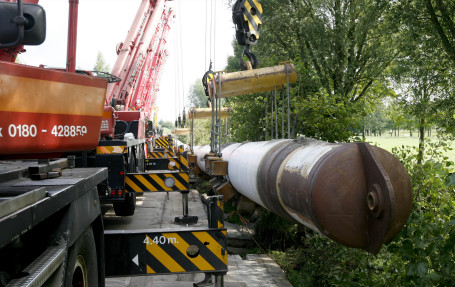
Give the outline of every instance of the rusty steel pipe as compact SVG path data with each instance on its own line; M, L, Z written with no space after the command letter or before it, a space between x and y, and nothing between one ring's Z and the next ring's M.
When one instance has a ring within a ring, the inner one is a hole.
M409 216L412 203L412 190L410 180L406 170L395 157L383 149L364 143L347 143L333 144L306 138L300 138L296 140L275 140L264 142L237 143L226 146L222 150L223 159L228 161L228 179L238 192L283 218L302 224L343 245L362 249L374 254L378 253L383 243L392 239L403 227ZM200 147L195 150L199 163L207 148ZM203 171L205 167L200 166Z

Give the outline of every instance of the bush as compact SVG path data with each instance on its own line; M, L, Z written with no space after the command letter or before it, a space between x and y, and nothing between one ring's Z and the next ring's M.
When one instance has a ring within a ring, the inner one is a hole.
M452 285L455 279L455 255L454 251L455 245L455 195L453 185L445 184L453 164L441 153L449 147L445 141L440 141L435 143L429 143L425 148L425 159L421 164L417 164L417 152L408 146L393 151L402 161L409 173L413 184L414 204L409 220L404 228L393 242L387 246L387 251L394 255L386 266L391 280L409 285L442 286Z

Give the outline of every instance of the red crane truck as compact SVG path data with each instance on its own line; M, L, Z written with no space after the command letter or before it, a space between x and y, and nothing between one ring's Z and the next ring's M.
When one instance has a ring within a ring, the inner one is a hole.
M152 112L156 99L162 67L167 57L165 46L171 22L174 16L172 9L166 7L167 0L158 0L154 1L142 1L124 42L117 45L117 52L118 56L109 78L114 80L107 86L99 145L93 151L75 153L77 167L108 167L109 175L108 181L100 191L100 198L103 203L113 203L116 215L123 216L129 216L134 214L136 201L136 193L126 188L129 174L144 173L146 169L145 162L148 147L152 143L146 133L147 125L151 126Z
M134 43L142 47L141 53L126 52L119 59L123 64L115 66L126 74L120 76L126 79L136 78L141 81L108 84L108 80L89 73L76 73L77 0L69 0L70 12L66 71L28 66L14 63L18 53L24 51L23 45L40 45L45 39L45 10L34 0L0 1L0 132L0 286L105 286L105 276L119 276L197 272L203 272L220 276L227 272L226 231L219 222L222 218L219 201L212 204L208 229L192 230L138 230L129 233L124 231L104 231L100 197L119 196L120 188L124 197L124 185L113 189L120 174L120 184L125 184L129 174L121 173L126 168L134 172L143 161L136 161L145 151L146 140L142 135L142 120L148 111L144 108L154 102L153 85L157 83L157 74L143 74L147 67L160 65L163 54L148 55L149 50L163 44L166 27L150 32L155 47L139 41L145 37L135 38ZM104 114L113 113L117 122L124 121L130 129L137 132L133 139L115 138L113 120L101 130ZM163 7L164 0L144 0L141 6L156 24L163 16L170 17L172 13L156 7ZM98 152L121 146L126 149L115 158L118 164L109 161L117 154ZM178 264L178 269L172 269L162 257L166 253ZM116 107L121 106L122 112L105 107L113 99L117 100ZM120 206L121 213L131 213L129 206ZM148 29L144 20L137 23L144 32ZM174 184L164 184L162 190L174 190ZM120 171L115 177L112 170L119 166ZM137 121L133 130L129 121ZM98 160L104 156L108 159L103 163ZM143 112L131 112L132 107ZM200 264L201 258L209 264ZM123 89L119 84L131 86ZM143 62L139 68L138 58Z

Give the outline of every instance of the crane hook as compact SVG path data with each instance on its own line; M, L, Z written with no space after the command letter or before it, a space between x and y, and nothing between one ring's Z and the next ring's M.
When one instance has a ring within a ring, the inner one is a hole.
M249 45L245 45L245 47L241 57L239 59L239 65L242 70L248 70L249 68L247 63L243 60L245 56L246 56L251 63L251 67L252 69L256 69L258 65L258 60L256 56L249 50Z
M262 12L263 14L262 5L256 0L237 0L233 6L233 11L232 17L236 32L236 39L239 45L245 46L241 59L239 59L239 64L242 70L248 69L247 64L244 63L243 58L245 55L251 63L252 69L256 68L258 64L257 58L249 49L249 45L256 45L259 38L259 32L262 25Z

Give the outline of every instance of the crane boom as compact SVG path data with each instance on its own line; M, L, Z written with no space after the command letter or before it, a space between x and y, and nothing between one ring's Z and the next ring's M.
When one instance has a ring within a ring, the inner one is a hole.
M165 57L161 56L164 52L164 44L162 48L161 43L165 43L165 39L169 28L169 20L172 15L171 9L165 6L167 0L157 0L155 1L143 0L124 42L117 47L118 58L112 70L112 74L120 78L122 80L109 86L106 95L105 105L111 105L113 101L118 105L122 105L122 110L126 111L143 109L148 112L152 107L144 104L154 102L146 97L154 96L153 92L142 91L141 87L147 87L141 83L147 83L151 76L152 82L156 82L157 77L153 75L158 75L154 70L160 69ZM160 62L153 61L159 55Z
M172 10L163 10L160 22L156 28L156 31L149 46L146 60L144 64L135 89L128 105L123 108L132 108L138 110L143 110L146 118L150 118L152 109L156 101L156 95L158 90L160 77L162 69L161 69L167 58L168 53L165 48L167 35L170 28L170 21L174 15Z

